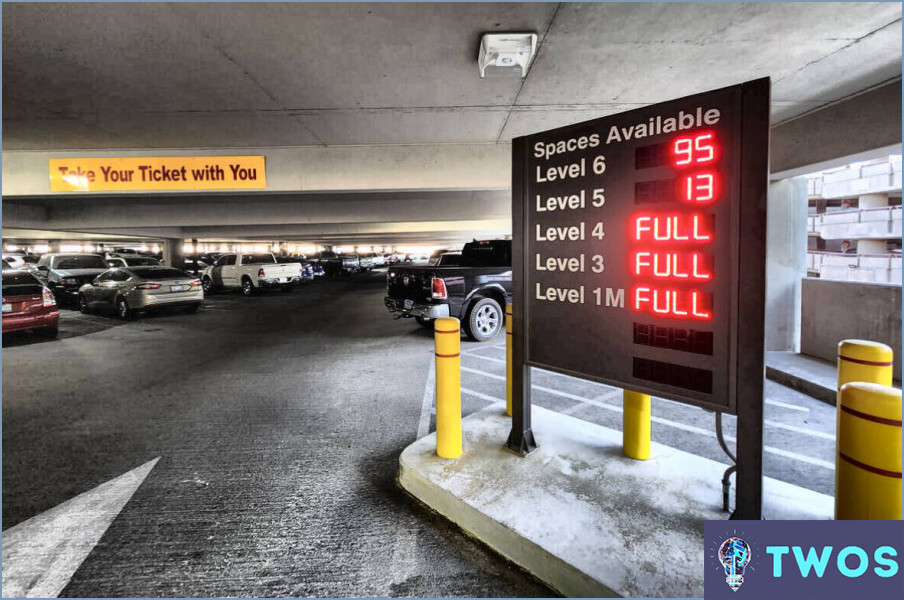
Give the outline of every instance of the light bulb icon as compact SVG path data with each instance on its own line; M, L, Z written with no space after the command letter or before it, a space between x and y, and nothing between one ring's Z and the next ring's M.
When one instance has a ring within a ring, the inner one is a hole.
M725 569L726 575L726 582L733 591L737 591L743 582L743 578L744 570L750 560L750 547L742 538L732 537L723 542L719 549L718 553L719 559Z

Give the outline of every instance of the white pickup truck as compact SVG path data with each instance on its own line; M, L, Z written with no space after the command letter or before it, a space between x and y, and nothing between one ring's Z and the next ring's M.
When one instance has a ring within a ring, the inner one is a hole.
M272 253L245 253L239 252L220 255L214 264L204 269L201 274L203 288L206 293L219 289L240 288L245 296L251 296L262 288L279 288L283 291L288 292L302 281L302 263L279 263Z

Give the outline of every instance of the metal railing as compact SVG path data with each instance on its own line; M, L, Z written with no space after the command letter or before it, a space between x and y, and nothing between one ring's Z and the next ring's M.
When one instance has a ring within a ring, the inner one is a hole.
M807 251L807 268L808 272L818 273L820 278L836 280L897 284L902 284L902 254L861 254L815 251Z
M902 206L888 206L884 207L845 210L808 215L808 233L819 234L822 227L832 225L872 223L880 223L884 222L890 224L902 221Z

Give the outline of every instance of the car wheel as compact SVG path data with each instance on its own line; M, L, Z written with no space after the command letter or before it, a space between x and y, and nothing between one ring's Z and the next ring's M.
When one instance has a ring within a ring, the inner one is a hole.
M501 307L496 301L490 298L483 298L474 304L469 311L468 317L465 322L465 331L468 336L477 341L482 342L490 340L500 332L504 321Z
M209 293L213 291L213 283L211 277L204 277L202 280L202 288L205 293Z
M86 298L83 294L78 294L78 307L81 313L88 314L90 311Z
M425 328L432 328L434 325L434 319L427 318L419 316L415 316L415 320L416 320L418 324Z
M242 280L242 292L244 296L249 297L255 294L255 289L250 279L246 278Z
M126 299L123 297L118 297L116 303L116 312L118 317L122 320L126 321L130 320L133 316L133 312L129 306Z

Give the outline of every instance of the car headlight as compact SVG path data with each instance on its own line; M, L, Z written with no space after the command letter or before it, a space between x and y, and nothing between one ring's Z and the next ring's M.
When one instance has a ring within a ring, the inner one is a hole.
M78 279L74 278L70 278L66 277L68 278L62 278L60 279L60 283L64 285L74 285L78 283Z

